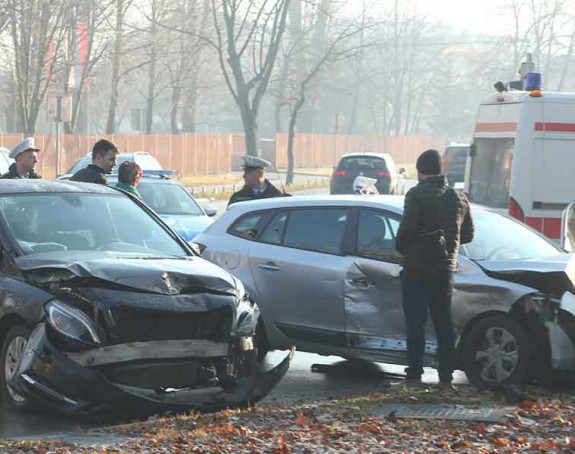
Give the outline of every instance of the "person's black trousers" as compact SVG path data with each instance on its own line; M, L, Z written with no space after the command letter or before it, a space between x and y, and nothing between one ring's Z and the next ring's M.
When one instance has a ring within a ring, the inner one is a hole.
M423 359L425 344L425 325L427 320L428 308L435 329L438 346L439 376L441 382L451 382L455 363L455 338L451 315L451 303L453 291L453 273L445 270L430 271L411 267L407 267L401 272L403 304L406 325L407 355L408 365L406 373L408 379L419 379L423 373Z

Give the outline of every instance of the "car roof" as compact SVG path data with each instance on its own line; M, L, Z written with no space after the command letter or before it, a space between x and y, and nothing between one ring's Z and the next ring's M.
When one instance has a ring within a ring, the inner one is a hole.
M140 182L145 182L161 184L171 184L182 185L178 181L159 175L142 173ZM118 180L118 173L107 175L108 180Z
M0 181L0 195L26 194L29 193L88 193L111 194L118 194L117 190L101 184L78 182L73 182L66 180L52 180L30 179L6 179Z
M403 208L404 200L404 196L386 195L314 195L308 196L279 197L246 202L237 203L230 205L229 209L238 213L270 209L300 207L329 206L352 206L356 205L369 206L376 208L383 208L401 214Z
M390 154L388 153L387 153L362 152L364 153L354 153L344 154L340 160L343 159L351 157L370 157L382 159L387 159L392 158Z

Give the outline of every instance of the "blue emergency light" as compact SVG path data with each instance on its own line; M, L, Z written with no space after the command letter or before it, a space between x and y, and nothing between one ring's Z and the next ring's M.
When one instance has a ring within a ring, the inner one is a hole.
M528 74L527 72L526 85L526 91L541 90L542 82L542 77L541 73L537 72L529 72Z

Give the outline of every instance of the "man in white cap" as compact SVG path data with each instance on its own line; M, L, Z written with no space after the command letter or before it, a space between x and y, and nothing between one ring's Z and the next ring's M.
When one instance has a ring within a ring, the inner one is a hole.
M37 162L38 162L37 155L40 149L36 147L34 137L27 137L11 150L9 157L14 159L15 161L9 168L8 172L0 177L0 179L38 179L42 178L34 172Z
M243 167L244 171L243 177L245 184L241 190L234 193L231 197L228 206L237 202L254 200L277 197L282 197L288 195L279 190L266 179L265 170L271 166L269 162L258 157L245 155L247 156L243 156L244 163Z

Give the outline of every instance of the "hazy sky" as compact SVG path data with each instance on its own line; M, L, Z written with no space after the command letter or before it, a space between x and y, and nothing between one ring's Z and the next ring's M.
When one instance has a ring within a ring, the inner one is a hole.
M502 16L502 10L509 0L398 0L403 9L412 11L415 6L418 15L423 15L432 22L441 23L459 29L492 34L500 34L504 32L507 21ZM341 0L346 4L346 8L350 8L356 13L361 12L361 5L365 1L366 7L373 11L378 10L382 13L389 10L393 7L395 0Z
M503 33L507 22L502 16L504 6L507 2L503 0L420 0L418 3L418 9L425 12L428 18L434 22L440 22L461 29L465 29L487 33Z

